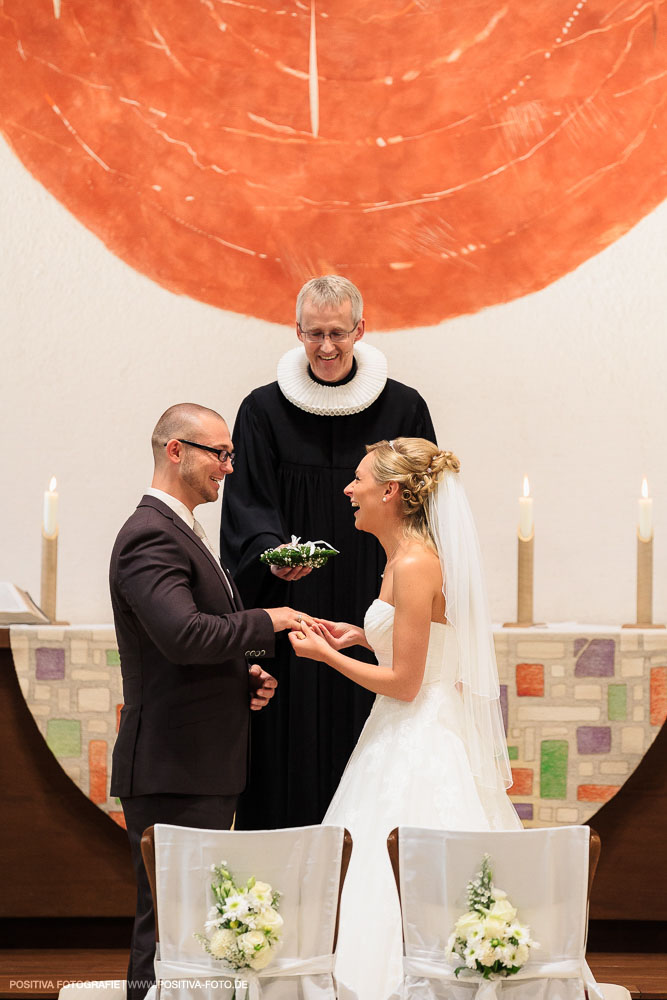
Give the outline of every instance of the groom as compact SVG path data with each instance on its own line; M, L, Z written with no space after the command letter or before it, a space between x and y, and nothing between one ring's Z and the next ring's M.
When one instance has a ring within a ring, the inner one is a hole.
M128 972L128 1000L141 1000L154 980L155 923L151 895L139 847L143 830L156 823L227 830L232 822L238 796L246 784L250 709L261 710L274 695L277 681L252 660L273 655L276 631L296 627L301 619L288 607L244 611L237 589L215 555L193 512L198 504L216 501L223 478L231 473L235 454L227 425L217 412L195 404L180 404L169 408L158 421L152 436L155 469L152 484L118 535L111 558L110 589L122 671L124 700L113 757L111 794L121 798L138 886L137 904Z

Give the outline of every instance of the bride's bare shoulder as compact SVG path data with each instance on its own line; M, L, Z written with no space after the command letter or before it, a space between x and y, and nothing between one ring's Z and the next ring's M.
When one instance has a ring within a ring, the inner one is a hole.
M416 540L410 540L402 549L397 557L394 572L400 576L411 576L417 573L440 574L440 561L437 552Z

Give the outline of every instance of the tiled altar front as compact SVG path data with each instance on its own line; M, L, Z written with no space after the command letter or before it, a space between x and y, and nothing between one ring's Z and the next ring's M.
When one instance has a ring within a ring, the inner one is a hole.
M667 709L667 630L631 630L576 626L494 630L509 753L514 777L512 798L526 826L544 826L584 822L612 797L638 765L665 720ZM111 755L122 698L119 657L112 626L62 627L14 626L10 630L13 659L23 694L41 734L71 780L118 823L124 819L118 801L108 796Z
M554 627L543 629L496 629L495 640L509 752L514 778L512 798L526 826L543 826L585 822L614 795L639 764L665 720L667 709L667 631L571 626L566 629Z

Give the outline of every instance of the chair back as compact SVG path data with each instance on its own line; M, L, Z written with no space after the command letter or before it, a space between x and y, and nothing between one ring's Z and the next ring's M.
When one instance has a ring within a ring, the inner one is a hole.
M193 988L161 990L161 997L184 997L191 994L206 1000L208 989L201 981L202 970L210 970L211 981L222 979L221 964L207 954L193 934L202 933L213 901L211 892L212 866L225 862L237 884L245 883L250 876L268 883L281 893L279 911L284 921L282 932L283 943L274 966L292 960L305 960L332 954L335 949L340 895L352 847L350 835L344 828L319 826L270 831L212 831L159 824L145 831L142 841L142 851L153 895L158 932L160 963L199 970L200 981L195 993ZM322 974L288 978L273 984L270 966L262 975L263 988L272 999L295 998L308 995L306 980L325 997L334 997L332 974ZM209 993L217 998L226 993L212 986Z
M590 828L587 900L590 902L592 887L599 861L601 850L601 842L599 834L592 828ZM387 848L399 898L399 903L401 898L399 866L399 828L394 828L387 837Z
M584 972L591 832L587 826L497 832L445 831L403 827L390 833L388 847L401 902L405 955L443 959L448 939L458 919L468 908L466 897L467 884L479 872L484 854L489 853L494 886L505 891L518 912L518 919L530 927L532 938L540 943L540 949L532 952L524 972L568 960L579 962ZM535 981L510 980L513 998L571 998L582 996L582 979L554 980L553 990L543 981L537 993ZM430 998L474 996L476 985L447 986L443 983L422 996ZM595 834L592 853L595 865L599 854L599 838ZM412 996L408 976L406 997Z

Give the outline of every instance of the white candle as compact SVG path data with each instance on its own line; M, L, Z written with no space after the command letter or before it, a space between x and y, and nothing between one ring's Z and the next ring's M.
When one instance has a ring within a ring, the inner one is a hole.
M56 478L52 477L49 485L49 489L44 494L43 532L46 537L54 537L57 533L58 529L57 520L58 494L56 491Z
M642 495L638 501L638 528L639 536L642 541L649 541L652 537L653 533L652 516L652 508L653 500L648 495L647 478L643 478L641 491Z
M523 496L519 498L519 536L523 539L529 539L533 532L533 499L530 495L530 489L528 477L524 475L523 490Z

